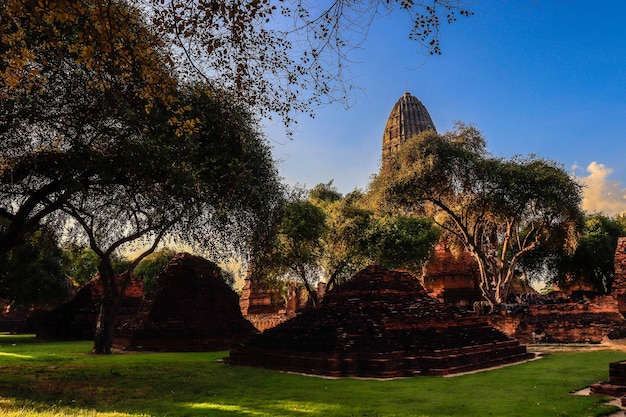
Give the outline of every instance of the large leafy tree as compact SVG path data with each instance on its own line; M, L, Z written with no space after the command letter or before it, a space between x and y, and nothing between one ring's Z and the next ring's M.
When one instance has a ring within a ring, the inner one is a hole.
M163 248L144 258L137 266L134 271L137 277L142 280L144 288L144 293L148 293L153 289L157 276L161 271L177 253L173 250L168 248Z
M479 286L485 299L494 305L504 302L521 258L544 245L557 244L570 250L575 248L577 235L581 222L581 188L564 169L552 162L534 157L505 159L489 156L483 136L474 127L459 124L456 129L443 135L432 132L425 132L405 142L396 154L386 161L382 171L372 184L372 190L385 201L410 213L429 214L444 234L444 238L458 242L477 260L480 274Z
M8 1L2 3L2 53L0 92L0 123L2 170L0 174L0 214L8 221L0 239L0 251L14 245L43 220L67 231L72 224L81 224L88 237L88 244L100 259L98 269L105 293L93 352L107 352L114 318L113 300L120 292L113 281L112 255L121 244L109 246L104 250L95 243L99 237L89 228L97 222L82 210L101 196L124 210L123 205L138 207L133 198L141 199L141 195L131 196L122 192L140 184L147 186L152 160L142 165L137 163L137 157L151 157L148 143L164 132L160 126L166 123L173 129L181 129L177 118L171 117L170 94L177 86L170 73L169 57L163 54L163 45L142 21L138 10L121 1L60 1ZM115 213L111 206L101 206L101 215ZM66 221L68 214L76 223Z
M63 269L66 275L77 285L82 285L95 277L98 271L98 266L100 260L96 253L88 247L74 244L68 244L63 247ZM128 269L129 263L128 258L114 254L112 261L114 273L119 274Z
M370 264L379 264L389 268L402 268L418 271L429 256L438 236L429 219L389 213L378 213L366 207L365 196L358 190L343 197L331 183L319 184L310 191L307 200L300 195L286 206L270 258L274 274L295 277L303 283L315 305L319 301L313 287L316 282L325 281L329 290L350 278L354 273Z
M322 238L326 232L325 213L318 207L306 200L296 200L290 202L285 206L282 219L273 249L270 255L269 264L274 273L278 275L294 276L303 283L314 306L318 304L318 298L313 286L319 279L319 263L323 253Z
M378 264L388 268L401 268L418 272L429 256L438 237L438 233L432 226L432 221L424 217L413 217L400 214L374 210L368 207L367 196L357 189L343 198L330 183L318 185L311 190L310 201L322 209L326 215L326 232L322 238L323 252L320 265L328 289L347 280L359 270L370 264Z
M256 128L255 118L229 96L201 85L180 86L171 75L169 58L156 34L146 26L137 9L122 1L102 1L88 2L10 1L3 3L2 38L4 79L0 85L0 154L2 161L0 189L1 213L9 222L2 236L7 246L14 245L42 219L54 224L77 243L87 245L99 258L98 271L104 289L93 352L109 353L117 312L132 269L156 247L166 233L175 240L197 243L212 252L245 246L261 235L273 210L280 204L280 187L268 146ZM133 242L143 249L131 264L121 284L114 277L113 259Z
M70 197L94 184L119 179L113 174L104 177L99 169L108 163L111 167L124 161L107 160L102 149L114 147L119 139L134 136L148 127L146 117L155 103L165 103L176 81L170 76L170 59L162 53L164 45L141 21L139 11L119 1L66 1L8 0L0 3L0 136L0 215L5 221L0 232L0 253L17 244L45 218L58 211ZM133 158L127 155L126 164Z
M256 129L253 117L242 108L200 86L180 89L179 96L160 116L158 106L152 109L151 115L156 121L152 129L128 141L120 141L108 156L119 163L111 172L124 180L106 182L75 195L66 202L63 209L77 225L74 230L79 238L84 236L90 247L100 258L98 272L105 287L94 345L94 352L108 352L120 303L131 273L141 260L155 249L166 234L172 242L188 243L217 255L245 248L267 228L275 210L281 205L282 191L268 146ZM143 249L127 270L121 285L116 282L111 259L115 253L127 248L131 242ZM178 120L176 124L166 122L172 119L172 108ZM124 157L133 156L132 163L124 163Z

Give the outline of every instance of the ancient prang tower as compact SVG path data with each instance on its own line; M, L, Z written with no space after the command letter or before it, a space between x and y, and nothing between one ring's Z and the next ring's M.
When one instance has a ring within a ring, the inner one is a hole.
M398 149L398 146L413 136L425 131L436 131L434 124L425 106L414 96L407 91L395 104L389 116L384 130L382 142L382 158L384 162L387 157Z

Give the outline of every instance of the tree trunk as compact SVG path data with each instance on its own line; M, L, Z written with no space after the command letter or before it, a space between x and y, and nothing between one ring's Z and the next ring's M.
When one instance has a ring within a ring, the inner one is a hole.
M133 261L129 268L124 274L123 278L119 287L109 256L102 252L98 252L101 259L98 269L103 290L103 295L100 310L97 321L92 354L110 354L112 345L113 337L122 303L127 289L130 283L134 268L138 265L141 260L154 251L161 239L165 231L164 229L156 238L151 248L145 251Z
M472 255L477 262L479 270L479 287L484 298L489 304L491 311L494 311L494 306L499 304L496 293L493 288L491 288L489 281L489 272L486 263L486 261L481 255L474 251L470 251Z
M103 295L101 301L100 311L97 320L92 351L93 354L110 354L112 345L113 335L124 291L119 291L112 267L109 262L102 260L98 268L101 282L103 289Z
M308 281L304 268L299 268L296 270L306 289L314 308L318 307L318 301L317 292L313 290L309 282Z
M327 282L327 286L326 290L329 291L336 286L337 278L339 275L343 270L345 266L345 262L341 262L334 271L331 276L328 280Z
M113 332L117 318L117 313L114 308L114 301L111 297L103 296L99 313L96 325L96 329L92 351L93 354L111 354L111 349L113 336Z

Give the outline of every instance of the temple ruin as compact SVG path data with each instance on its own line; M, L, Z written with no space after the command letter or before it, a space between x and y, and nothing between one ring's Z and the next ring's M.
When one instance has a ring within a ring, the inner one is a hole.
M123 323L118 327L114 339L114 347L127 350L158 351L210 351L225 350L244 342L257 332L253 325L244 319L239 308L239 297L221 277L221 269L215 264L201 257L182 253L173 257L157 277L152 291L143 298L137 316Z
M397 151L400 145L413 136L425 131L436 131L435 126L426 108L419 99L407 92L405 92L395 104L392 109L389 116L384 130L382 142L382 153L383 161L389 155Z
M364 377L385 378L424 375L446 375L523 361L533 357L519 342L488 325L485 319L465 310L445 305L427 294L425 289L416 278L406 272L392 271L376 266L371 266L356 274L352 279L327 293L319 308L307 310L293 318L252 338L245 346L231 350L229 359L233 364L263 367L295 372L340 377Z

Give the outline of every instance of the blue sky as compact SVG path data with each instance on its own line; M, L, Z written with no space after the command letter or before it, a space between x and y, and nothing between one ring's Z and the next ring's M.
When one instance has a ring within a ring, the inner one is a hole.
M418 45L408 39L410 24L407 17L398 11L376 20L362 49L352 54L351 77L359 88L354 105L348 109L336 104L317 109L315 119L302 115L292 140L286 138L281 124L266 123L265 128L285 182L310 186L332 180L342 194L366 186L379 167L382 135L386 120L394 104L407 89L423 102L440 132L449 130L457 120L476 125L486 137L489 150L495 155L505 157L533 154L559 162L585 186L584 209L615 215L626 209L626 1L616 0L594 3L582 0L478 0L469 7L476 14L441 27L441 45L444 55L427 57L420 53Z

